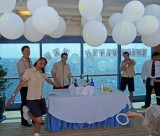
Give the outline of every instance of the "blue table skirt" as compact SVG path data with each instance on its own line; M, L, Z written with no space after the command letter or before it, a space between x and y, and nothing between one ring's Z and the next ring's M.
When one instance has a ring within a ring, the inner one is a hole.
M48 113L46 117L47 123L47 125L48 131L52 132L71 129L82 129L84 127L92 128L97 127L107 127L105 126L112 127L118 127L120 126L116 119L116 115L112 117L110 117L105 120L100 122L96 122L91 124L83 123L72 123L66 122L62 120L56 118L49 113ZM126 107L118 113L127 113L129 110L129 108L127 104ZM119 120L122 122L126 122L126 118L123 116L119 116ZM131 125L131 122L130 122L126 125Z

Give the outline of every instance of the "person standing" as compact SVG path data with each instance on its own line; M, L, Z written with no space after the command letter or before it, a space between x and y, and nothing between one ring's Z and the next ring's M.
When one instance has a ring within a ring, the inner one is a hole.
M61 56L61 60L53 65L53 68L51 72L53 77L55 81L60 87L58 87L58 88L54 86L53 88L56 89L68 88L69 86L70 77L71 73L70 67L66 62L68 58L68 54L66 53L62 53Z
M129 94L130 96L129 95L130 103L130 108L133 108L132 102L133 100L133 91L135 91L134 82L134 78L135 74L134 67L136 63L134 59L130 59L130 56L128 52L124 52L123 55L124 59L125 60L121 61L120 66L120 68L122 72L120 85L120 89L123 93L125 89L126 91L126 86L128 85Z
M22 58L18 61L17 66L18 71L19 75L19 76L20 81L23 75L26 70L32 67L32 62L30 58L29 59L30 55L30 50L29 46L23 46L21 49L22 54L23 54ZM21 115L21 125L28 126L32 126L30 123L23 118L23 112L22 107L26 105L27 105L27 100L26 100L28 88L27 83L25 83L21 89L20 91L21 97L21 105L20 109Z
M160 70L158 64L159 59L160 61L160 53L156 52L155 52L153 53L152 54L152 60L149 60L145 62L142 68L141 77L146 88L145 104L145 105L142 106L142 108L148 108L150 106L151 100L151 96L153 88L155 89L155 92L157 96L160 96L160 83L156 81L155 81L151 78L160 78ZM158 97L157 100L157 104L160 105L160 100Z
M26 99L27 99L27 106L23 106L23 115L26 120L29 120L30 118L35 122L34 129L35 127L35 132L34 136L41 136L40 131L42 120L42 115L46 114L47 110L46 108L46 104L43 91L44 81L46 81L50 84L55 86L58 87L58 85L54 82L51 81L48 77L45 72L45 67L47 64L47 60L43 57L42 57L37 60L32 68L27 69L21 78L21 80L19 84L15 90L11 98L6 102L6 106L14 102L14 99L17 94L21 88L23 88L24 85L27 81L28 87L28 91Z

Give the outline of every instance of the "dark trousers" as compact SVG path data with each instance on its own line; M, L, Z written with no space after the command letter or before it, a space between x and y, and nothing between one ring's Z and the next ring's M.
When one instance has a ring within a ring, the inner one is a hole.
M159 96L160 97L160 82L154 82L154 87L156 96ZM157 105L160 105L160 98L155 98L157 99Z
M22 87L20 91L21 97L21 105L20 109L21 115L21 123L27 122L23 117L23 111L22 110L23 106L27 106L27 102L26 98L27 98L28 87Z
M160 82L154 82L154 86L151 86L150 84L150 80L152 79L148 78L147 77L146 84L146 93L145 102L145 106L149 107L151 102L151 96L153 88L155 89L155 92L156 96L160 96ZM157 100L157 105L160 105L160 100L158 97Z
M61 87L57 87L53 86L53 89L65 89L69 87L69 85Z

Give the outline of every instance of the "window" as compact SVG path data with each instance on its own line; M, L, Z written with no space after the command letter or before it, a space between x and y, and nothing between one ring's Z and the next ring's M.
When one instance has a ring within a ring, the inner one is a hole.
M121 46L121 52L123 55L124 50L125 51L128 51L130 54L130 58L134 59L136 62L135 69L135 73L141 73L142 68L144 63L146 60L150 60L151 58L151 48L146 46L142 43L133 43L125 46ZM135 80L134 78L135 84L135 92L134 94L135 96L140 95L144 95L145 93L145 86L142 81L141 76L137 75L139 76L135 76ZM124 59L123 56L122 54L122 58L121 56L122 61Z
M2 58L0 63L6 68L7 68L7 76L5 77L18 77L17 63L18 61L22 56L21 50L22 46L27 45L30 47L30 51L31 51L30 57L33 63L40 57L39 48L39 44L31 44L25 43L27 44L0 44L0 48L1 52L0 57ZM16 88L19 82L19 80L9 80L9 82L8 83L10 87L6 89L6 95L7 99L11 97L10 96L14 93L13 92ZM18 96L15 98L15 102L19 102L20 100L19 93Z
M67 52L68 54L68 58L67 62L70 66L72 75L80 75L81 70L80 67L81 69L80 56L81 58L80 51L80 44L74 43L50 43L48 44L42 44L42 56L43 56L47 58L48 58L48 63L46 67L46 71L48 75L48 76L52 76L51 73L52 67L53 69L53 64L56 62L61 60L61 55L63 52ZM53 87L46 84L45 85L45 90L51 90L52 88Z
M82 44L84 45L84 58L83 56L84 64L84 75L94 75L101 74L99 75L108 74L117 74L117 59L118 55L117 48L117 44L115 43L106 43L98 47L92 47L86 44ZM109 76L105 77L94 77L95 85L99 86L102 79L104 84L113 86L117 86L117 76Z

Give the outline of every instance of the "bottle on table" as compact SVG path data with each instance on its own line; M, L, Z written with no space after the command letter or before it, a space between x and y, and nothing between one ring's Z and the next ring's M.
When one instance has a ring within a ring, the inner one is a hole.
M86 83L89 84L89 76L87 75Z
M93 86L94 86L94 82L92 77L91 80L90 85Z
M76 78L75 80L74 85L76 87L78 87L78 83Z
M82 73L81 78L81 85L83 86L84 81L84 77Z
M104 91L104 87L103 80L101 80L101 83L100 90L102 94Z

